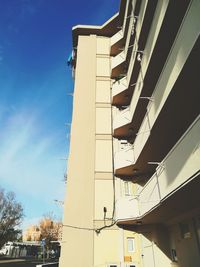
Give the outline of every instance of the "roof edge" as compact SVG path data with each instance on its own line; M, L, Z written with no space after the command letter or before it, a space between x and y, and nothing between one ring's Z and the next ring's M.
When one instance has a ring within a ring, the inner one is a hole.
M118 12L109 19L102 25L99 26L95 25L77 25L72 28L72 33L73 47L76 47L78 43L78 36L81 35L88 35L93 34L101 36L110 37L116 33L118 29L119 21L119 12Z

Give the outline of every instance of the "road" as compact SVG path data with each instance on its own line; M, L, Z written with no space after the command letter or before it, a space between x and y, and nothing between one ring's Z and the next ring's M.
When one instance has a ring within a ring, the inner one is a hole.
M36 267L36 265L40 264L43 262L35 259L30 260L32 259L8 259L6 260L0 260L0 267Z

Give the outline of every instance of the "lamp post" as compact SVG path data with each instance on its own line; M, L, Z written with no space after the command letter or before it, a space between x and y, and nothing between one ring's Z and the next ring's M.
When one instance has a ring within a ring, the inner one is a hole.
M43 240L42 238L41 245L42 243L43 253L43 263L45 263L45 246L46 242L45 237Z

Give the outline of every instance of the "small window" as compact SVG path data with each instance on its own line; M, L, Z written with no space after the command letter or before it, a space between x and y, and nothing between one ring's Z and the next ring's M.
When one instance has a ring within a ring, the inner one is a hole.
M128 252L135 252L135 239L133 238L128 238L127 240L127 244Z
M125 181L124 184L124 190L125 196L130 196L131 194L130 183L127 181Z
M119 267L115 264L109 264L108 267Z
M136 265L134 264L126 264L126 267L136 267Z
M173 262L177 262L178 261L176 251L175 249L171 249L172 260Z
M182 238L185 239L191 238L191 234L190 230L189 225L188 223L181 223L179 224L181 235Z

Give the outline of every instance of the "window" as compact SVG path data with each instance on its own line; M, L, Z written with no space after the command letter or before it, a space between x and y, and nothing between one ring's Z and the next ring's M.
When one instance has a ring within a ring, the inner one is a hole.
M124 190L125 196L130 196L131 195L130 184L128 181L125 181L124 184Z
M189 225L188 223L181 223L179 224L181 235L181 237L184 239L191 238L191 234L190 230Z
M128 267L136 267L136 266L133 262L133 264L128 263L130 264L126 264L125 266Z
M115 264L110 264L108 265L106 266L108 267L119 267Z
M135 252L135 239L133 238L127 238L127 244L128 252Z
M177 262L178 261L176 251L175 249L171 249L172 260L173 262Z
M195 227L199 242L200 244L200 216L196 218L195 219Z

